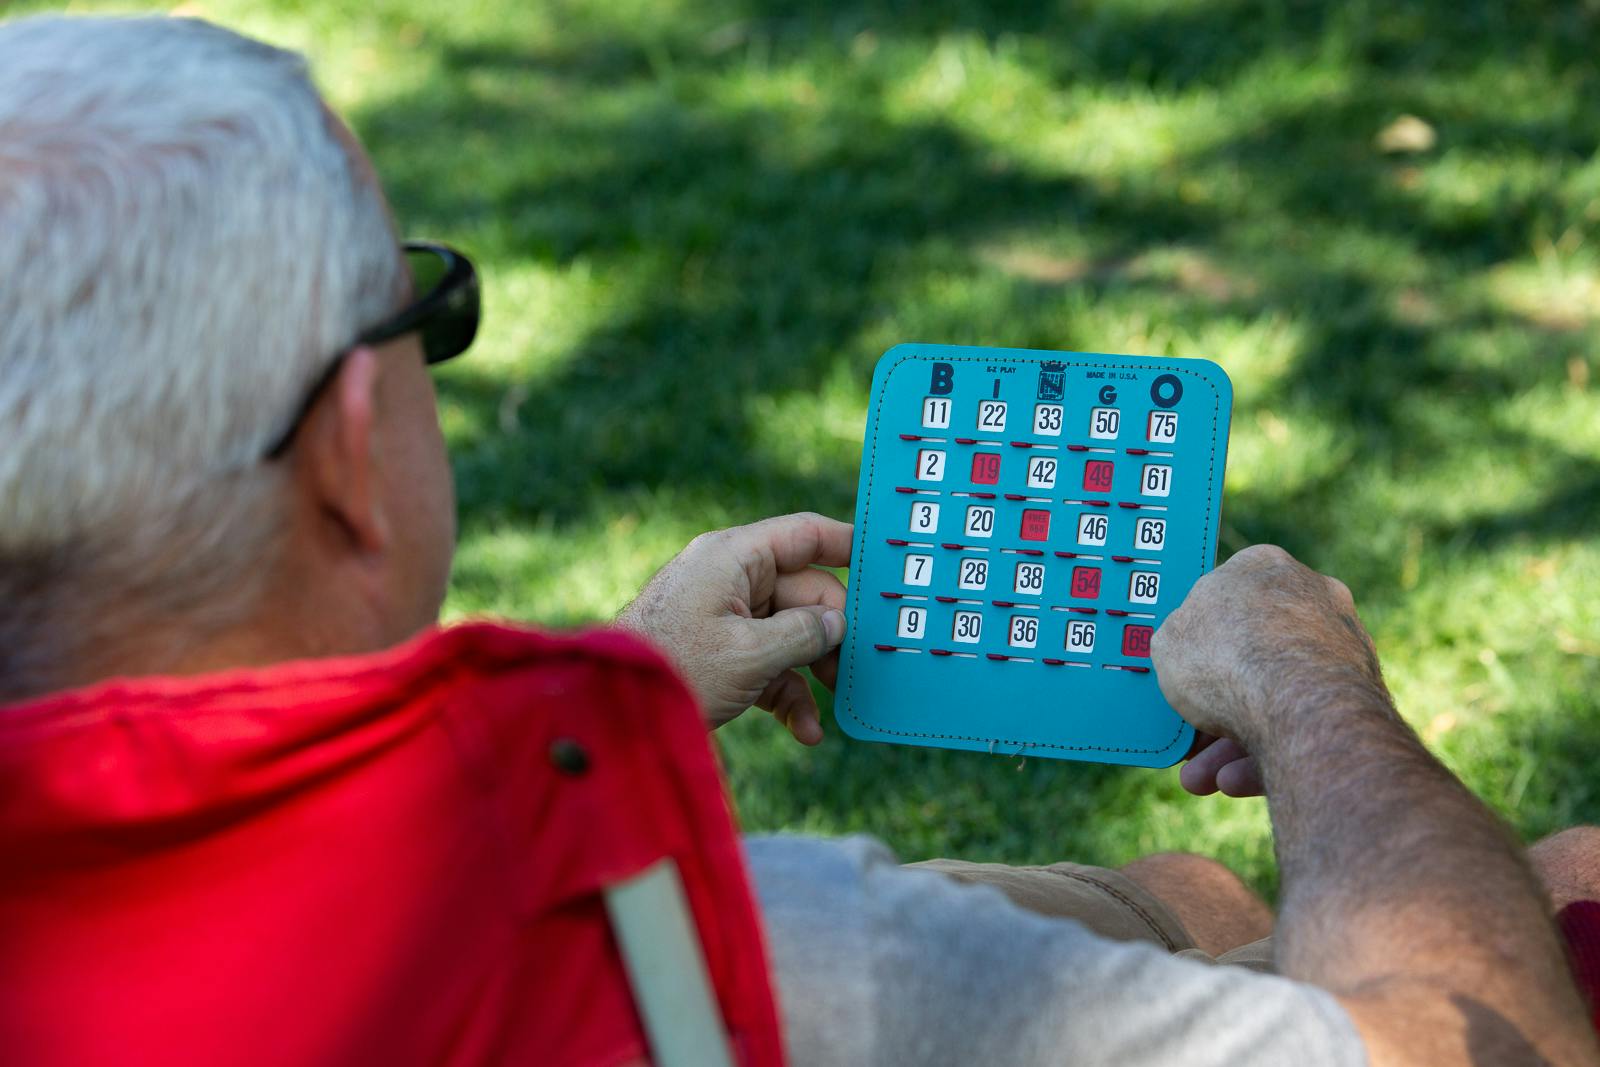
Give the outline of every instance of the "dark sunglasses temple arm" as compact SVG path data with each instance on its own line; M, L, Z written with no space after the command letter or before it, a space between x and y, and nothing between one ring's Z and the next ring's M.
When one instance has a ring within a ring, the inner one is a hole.
M403 247L406 254L425 253L438 257L444 264L444 273L436 284L388 320L360 334L352 345L336 355L305 395L292 420L264 453L264 461L279 460L289 449L308 414L340 370L350 351L362 345L377 345L415 331L422 333L425 358L430 365L443 362L464 352L475 338L480 316L481 293L476 271L469 258L445 246L426 242L407 242Z

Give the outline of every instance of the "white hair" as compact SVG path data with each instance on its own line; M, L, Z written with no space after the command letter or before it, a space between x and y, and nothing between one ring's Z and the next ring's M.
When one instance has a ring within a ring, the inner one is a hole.
M0 619L51 599L60 584L115 570L120 597L154 595L170 604L206 599L226 580L246 581L255 555L270 551L281 478L262 454L292 419L304 393L355 335L391 312L405 284L404 269L380 190L323 105L300 57L189 18L41 18L0 25L0 580ZM0 673L7 669L5 641L17 637L0 624Z

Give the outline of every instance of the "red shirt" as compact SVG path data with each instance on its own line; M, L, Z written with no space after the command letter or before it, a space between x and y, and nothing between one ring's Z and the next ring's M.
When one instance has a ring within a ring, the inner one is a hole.
M192 678L119 680L0 710L0 1051L6 1062L34 1065L619 1064L645 1054L641 1028L596 891L668 854L678 862L726 1022L747 1065L780 1062L776 1017L746 872L713 757L692 698L653 652L615 632L561 638L485 624L435 631L386 654Z
M1600 1033L1600 901L1576 901L1565 906L1557 915L1557 923L1567 943L1569 957L1578 986L1588 1005L1596 1030Z

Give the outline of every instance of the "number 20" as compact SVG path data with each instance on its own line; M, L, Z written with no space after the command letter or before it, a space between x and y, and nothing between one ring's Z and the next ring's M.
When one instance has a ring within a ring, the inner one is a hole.
M966 536L978 538L987 538L992 536L994 528L995 508L987 506L972 506L967 508L964 532Z

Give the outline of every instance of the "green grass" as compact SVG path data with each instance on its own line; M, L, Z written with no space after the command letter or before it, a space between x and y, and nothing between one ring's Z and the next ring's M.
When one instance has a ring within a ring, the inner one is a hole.
M866 393L873 360L893 342L915 340L1206 356L1226 366L1237 389L1223 544L1274 541L1353 586L1404 712L1466 781L1529 837L1600 815L1600 397L1600 71L1600 2L1461 2L1109 0L1102 2L626 0L622 2L214 0L189 9L311 54L321 81L370 147L407 231L446 238L475 252L487 273L488 317L478 350L442 375L442 407L461 489L462 542L450 613L498 612L561 626L603 620L698 530L799 508L851 515ZM879 834L903 855L1116 863L1156 848L1216 854L1268 891L1275 881L1262 803L1184 797L1174 774L862 745L833 734L818 752L799 749L754 715L718 735L746 826ZM1427 150L1387 155L1374 138L1401 115L1421 116L1437 134Z

